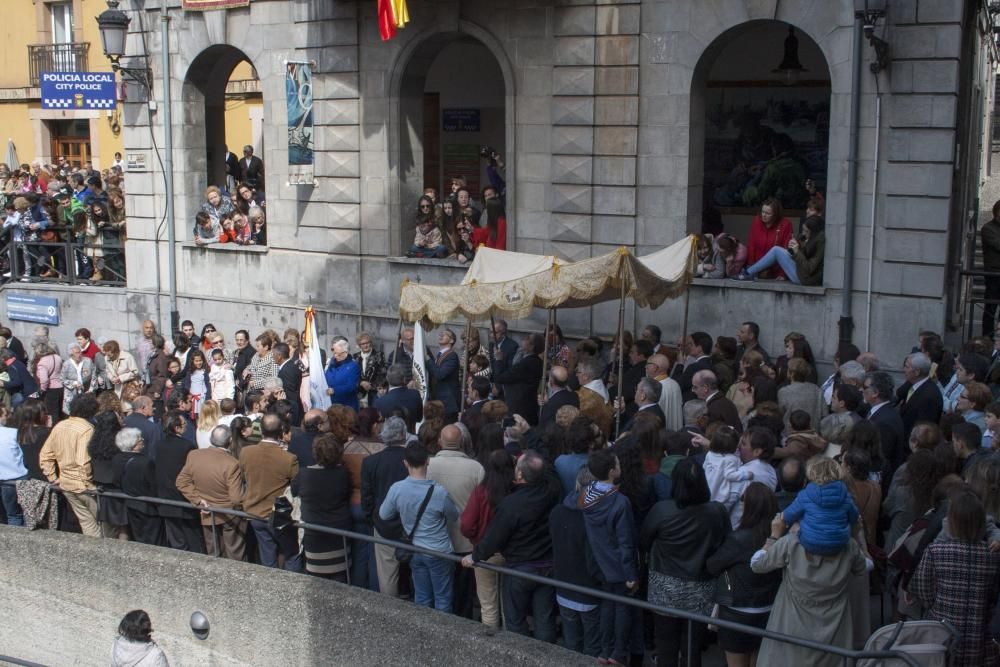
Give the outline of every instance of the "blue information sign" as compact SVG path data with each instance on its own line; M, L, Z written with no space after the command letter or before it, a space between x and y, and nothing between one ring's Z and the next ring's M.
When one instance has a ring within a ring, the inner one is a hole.
M8 320L18 320L53 325L59 325L59 304L58 299L54 298L7 292L6 297L6 316Z
M43 109L113 109L116 105L116 95L115 74L111 72L43 72L40 77L41 105Z
M443 130L449 132L479 132L481 127L480 118L480 110L475 108L468 109L445 109L442 111L443 117Z

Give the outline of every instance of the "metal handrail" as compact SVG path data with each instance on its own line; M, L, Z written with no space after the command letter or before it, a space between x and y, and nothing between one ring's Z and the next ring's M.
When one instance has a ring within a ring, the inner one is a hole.
M78 276L76 263L79 255L91 250L99 250L120 255L125 263L125 245L78 243L70 241L15 241L11 239L0 250L0 255L7 258L10 276L0 278L0 284L21 280L29 282L56 283L67 283L77 285L89 285L126 286L126 275L115 271L102 257L96 259L87 255L90 260L95 262L94 271L102 271L102 279L98 281ZM25 256L29 265L37 269L43 267L55 272L57 276L23 275L26 263ZM39 250L41 248L49 249L48 255L60 257L62 261L52 265L39 263L43 256Z
M874 651L845 649L798 637L643 601L547 577L481 561L476 563L475 567L501 574L587 595L596 598L636 607L661 615L667 615L687 620L689 625L693 622L713 625L755 636L798 646L839 656L851 662L863 659L898 659L913 667L918 667L919 663L907 653L897 650L884 650ZM456 555L437 551L381 537L294 520L293 525L299 528L387 546L461 564L462 558ZM212 515L214 536L214 515L219 514L259 521L267 519L239 510L210 506L197 506L188 502L145 496L134 496L119 492L94 489L83 493L94 496L139 501L188 509L197 512L207 512ZM690 665L692 633L688 630L688 660ZM0 481L0 485L16 485L14 481ZM49 486L53 491L62 492L58 486Z
M73 42L68 43L28 45L29 63L29 77L31 86L39 86L41 74L47 72L68 72L87 71L88 57L90 42Z

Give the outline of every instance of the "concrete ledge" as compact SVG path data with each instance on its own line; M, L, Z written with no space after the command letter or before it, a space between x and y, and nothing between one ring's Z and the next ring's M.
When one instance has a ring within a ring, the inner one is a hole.
M50 665L107 664L118 621L129 610L142 608L151 614L155 639L174 665L312 665L405 664L436 665L590 665L593 659L509 633L488 637L480 624L351 587L302 575L145 545L0 525L0 615L16 620L16 631L0 633L0 654ZM206 641L195 640L189 629L190 614L198 609L207 615L212 631Z
M823 296L827 294L827 287L797 285L788 281L769 280L743 281L728 279L717 279L695 278L692 284L706 287L722 289L733 289L787 293L807 295Z
M192 241L188 240L181 243L182 248L199 250L229 252L241 252L263 254L268 252L269 246L249 245L243 245L232 243L218 243L206 245L199 245Z

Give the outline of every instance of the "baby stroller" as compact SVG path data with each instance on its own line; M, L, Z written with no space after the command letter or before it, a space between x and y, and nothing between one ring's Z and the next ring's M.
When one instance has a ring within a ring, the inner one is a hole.
M864 647L865 651L897 650L907 654L923 667L945 667L949 666L948 654L959 634L956 628L946 621L919 620L896 623L879 628L870 636ZM905 667L907 663L898 659L863 659L858 661L858 667Z

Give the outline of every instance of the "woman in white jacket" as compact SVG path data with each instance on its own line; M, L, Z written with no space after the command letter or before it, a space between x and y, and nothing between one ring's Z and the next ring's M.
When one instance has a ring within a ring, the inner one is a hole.
M75 343L69 346L69 358L63 363L60 373L60 377L64 389L62 409L64 414L68 415L71 403L77 396L90 390L94 376L94 363L82 354L81 347Z
M151 639L152 627L148 613L142 610L134 610L127 613L120 623L118 629L118 635L113 642L111 660L111 667L170 667L163 650Z

